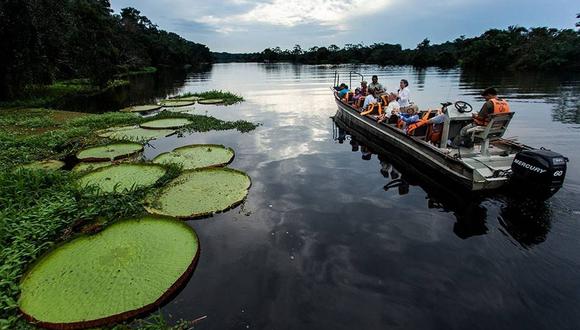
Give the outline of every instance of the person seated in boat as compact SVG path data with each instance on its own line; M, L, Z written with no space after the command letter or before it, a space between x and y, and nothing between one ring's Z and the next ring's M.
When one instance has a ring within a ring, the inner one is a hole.
M454 145L459 146L464 145L462 146L470 147L474 145L469 134L468 130L478 126L487 126L489 123L489 118L491 114L507 113L511 111L508 102L497 97L497 90L490 86L480 93L484 98L486 100L478 114L472 114L473 118L473 123L467 125L462 128L459 135L454 140Z
M339 98L341 99L349 92L348 85L344 84L346 83L341 83L337 89Z
M379 92L375 89L374 89L369 86L368 93L369 91L369 95L366 96L364 100L364 102L362 108L363 111L367 109L369 105L370 104L377 103L380 98L379 96Z
M388 104L384 111L382 115L380 115L377 121L379 123L383 122L390 118L394 116L396 117L399 115L400 111L400 106L396 99L397 99L397 95L394 93L389 93L388 96Z
M378 95L384 94L386 91L386 90L383 86L383 85L378 82L378 77L377 75L373 75L371 81L372 79L371 84L368 85L369 90L372 89L376 91Z
M359 88L355 89L355 93L353 97L353 99L355 103L361 98L363 98L367 96L368 94L368 90L367 81L361 81L361 85Z

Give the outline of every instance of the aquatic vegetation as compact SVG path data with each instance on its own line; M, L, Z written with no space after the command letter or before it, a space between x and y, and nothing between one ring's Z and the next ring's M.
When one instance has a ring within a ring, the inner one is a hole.
M88 148L81 151L75 156L80 160L84 162L90 162L95 161L95 162L108 160L112 161L118 159L125 158L140 152L143 150L143 146L141 144L133 143L119 143L115 144L111 144L107 145Z
M222 99L202 99L198 101L198 103L203 104L219 104L224 103L224 100Z
M146 187L154 185L159 179L165 175L166 171L164 167L158 165L146 164L135 164L124 163L100 168L83 176L79 180L80 187L93 186L97 188L97 193L105 193L131 191L141 187Z
M174 102L177 101L197 101L201 99L201 97L195 96L186 96L182 97L178 96L176 97L170 98L164 101Z
M127 107L120 110L118 111L123 112L148 112L160 109L162 108L162 106L152 104L154 105L139 105Z
M218 90L212 90L204 92L196 93L187 93L177 96L177 98L185 98L194 96L203 99L221 99L225 105L230 105L244 101L244 98L241 96L230 92Z
M41 326L55 328L93 327L124 320L155 308L184 283L193 270L199 251L199 241L193 229L186 224L172 219L147 216L142 218L120 221L91 236L82 236L60 246L38 261L22 280L19 306L25 317L36 322Z
M195 104L195 101L179 100L165 100L159 103L164 107L183 107L193 105Z
M87 172L91 171L107 166L112 165L113 163L109 161L106 161L102 162L81 162L74 166L72 169L73 172L79 172L77 173L83 172Z
M140 127L148 129L174 129L183 127L188 125L192 123L191 121L185 118L168 118L166 119L159 119L151 121L146 122L141 124Z
M155 139L168 136L173 134L176 132L174 130L162 129L158 129L154 130L133 126L125 126L123 127L115 127L104 130L97 132L99 137L104 137L115 140L123 140L135 142L146 142Z
M45 160L43 161L37 161L19 166L18 168L20 169L24 169L45 170L56 170L60 169L65 166L65 163L61 161L57 160Z
M250 178L243 172L226 168L207 168L203 169L185 171L166 186L148 197L146 203L146 210L153 214L165 215L182 218L194 218L208 216L214 213L224 211L241 203L247 195L251 184Z
M170 152L163 153L154 158L152 162L159 164L169 164L173 163L183 166L183 169L195 169L199 168L223 166L228 164L234 159L234 150L221 145L204 144L202 145L193 145L177 148Z

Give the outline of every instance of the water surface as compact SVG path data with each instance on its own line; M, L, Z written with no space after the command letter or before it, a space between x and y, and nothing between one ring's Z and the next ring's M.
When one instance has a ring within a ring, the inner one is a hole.
M165 95L221 88L244 95L246 103L225 107L196 105L192 113L211 115L224 120L243 119L263 124L256 130L245 134L234 131L199 133L153 141L146 151L148 159L176 147L194 143L218 143L235 148L236 158L230 166L248 172L253 182L247 201L242 206L210 218L188 222L198 233L202 247L199 264L186 288L161 311L173 319L192 319L207 315L197 326L202 329L411 329L576 329L580 327L580 169L580 99L580 81L572 76L523 75L494 77L464 73L459 70L415 69L410 67L342 66L309 66L286 64L218 64L207 70L166 81ZM335 127L331 118L337 109L329 89L337 69L346 83L350 69L362 72L369 81L372 73L390 90L395 90L401 77L409 80L413 100L423 108L436 106L443 101L465 100L478 109L483 102L477 93L484 87L495 85L517 113L507 134L529 145L542 146L562 153L570 158L566 183L559 193L545 203L522 205L505 196L468 197L447 192L413 175L413 163L393 164L388 152L380 152ZM141 95L133 90L132 99L161 97L163 93Z

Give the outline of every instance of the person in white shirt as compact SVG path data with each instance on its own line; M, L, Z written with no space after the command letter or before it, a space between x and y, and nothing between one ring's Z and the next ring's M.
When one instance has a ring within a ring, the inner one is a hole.
M378 102L378 98L379 96L377 90L370 88L369 89L369 95L366 96L364 102L362 109L363 111L367 109L368 105L372 103L376 103Z
M396 99L397 95L394 93L390 93L388 96L388 100L389 102L383 113L378 119L378 123L382 122L386 120L391 116L393 115L397 115L400 111L400 106Z
M407 107L411 105L410 102L410 90L408 86L409 84L407 80L403 78L400 82L400 88L398 91L398 95L397 100L401 108L402 107Z

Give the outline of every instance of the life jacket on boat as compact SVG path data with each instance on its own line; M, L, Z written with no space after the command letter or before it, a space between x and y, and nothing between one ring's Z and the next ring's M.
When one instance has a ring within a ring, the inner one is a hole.
M493 106L493 114L497 114L506 113L510 112L510 108L508 102L502 99L493 98L489 100L492 102ZM488 125L490 121L489 116L488 116L484 118L477 116L475 118L474 116L474 121L477 125L482 126L486 126Z
M364 116L370 114L377 108L378 114L380 115L383 113L382 106L380 102L376 102L378 103L370 103L368 106L367 110L360 112L361 116Z
M430 109L424 113L420 120L414 123L408 125L406 131L407 131L407 135L413 135L416 129L425 125L428 123L428 119L431 112L431 109Z
M443 129L443 125L442 123L440 124L433 124L428 127L427 133L425 139L426 141L431 142L434 144L438 144L441 140L442 133Z

